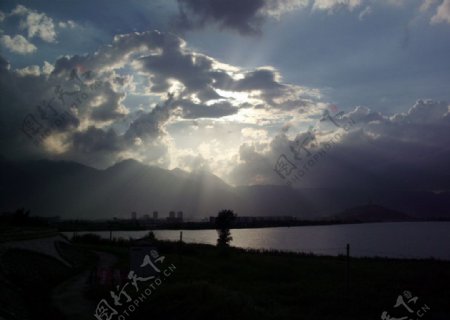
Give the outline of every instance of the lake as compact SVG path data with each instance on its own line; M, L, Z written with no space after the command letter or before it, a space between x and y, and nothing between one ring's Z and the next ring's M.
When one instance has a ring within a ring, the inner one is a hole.
M266 249L274 249L286 251L304 252L325 255L334 255L345 254L346 243L350 244L350 255L355 256L405 258L428 258L432 257L437 259L450 260L450 222L398 222L394 223L377 223L319 226L282 227L272 228L244 229L233 229L231 232L233 239L230 245L243 248ZM183 241L190 243L216 244L217 234L216 230L181 230L183 234ZM178 240L180 236L180 231L174 230L156 230L154 232L157 238L163 240ZM139 238L145 236L149 231L113 231L113 238ZM109 231L90 232L109 239ZM64 232L68 237L72 236L73 232Z

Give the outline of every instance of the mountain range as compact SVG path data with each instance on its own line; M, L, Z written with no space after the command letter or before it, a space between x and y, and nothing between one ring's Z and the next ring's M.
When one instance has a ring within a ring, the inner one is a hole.
M103 170L93 168L74 162L45 160L23 161L12 161L0 157L0 212L12 211L23 207L30 210L33 215L52 216L59 216L63 218L80 219L128 218L133 210L140 216L157 210L162 218L167 216L169 211L183 211L186 219L198 219L215 215L222 209L231 209L241 216L295 216L302 219L320 219L359 205L367 204L369 198L376 203L407 214L412 217L426 219L441 217L446 218L450 217L450 193L410 190L348 189L344 187L337 189L311 189L274 185L239 186L235 187L229 185L216 176L206 171L187 172L180 169L168 170L153 166L146 165L134 160L125 160Z

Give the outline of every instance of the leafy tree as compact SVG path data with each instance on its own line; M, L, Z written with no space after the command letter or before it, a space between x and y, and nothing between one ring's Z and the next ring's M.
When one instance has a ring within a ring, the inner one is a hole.
M217 246L222 247L228 247L229 243L232 239L230 232L230 229L233 222L236 218L236 214L231 210L223 210L218 213L218 214L215 220L215 224L218 235Z
M146 239L152 241L156 241L156 237L153 231L151 231L147 234Z
M39 218L35 217L30 217L30 210L25 210L25 208L20 208L13 212L8 212L0 213L0 222L17 226L21 226L36 225L42 224L42 223Z

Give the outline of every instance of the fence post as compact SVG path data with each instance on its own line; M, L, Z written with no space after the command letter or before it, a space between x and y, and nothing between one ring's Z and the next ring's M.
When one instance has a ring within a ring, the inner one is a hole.
M347 244L346 247L346 291L347 295L349 294L349 290L350 276L350 244Z
M177 254L178 252L178 260L181 265L182 262L182 254L181 254L183 242L183 233L184 232L180 231L180 236L179 240Z

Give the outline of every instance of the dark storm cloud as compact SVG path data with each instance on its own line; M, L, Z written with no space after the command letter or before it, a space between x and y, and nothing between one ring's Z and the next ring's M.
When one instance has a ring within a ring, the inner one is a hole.
M101 95L104 99L102 103L94 108L91 115L93 120L98 121L103 121L116 120L124 117L125 115L123 109L125 108L121 106L121 101L124 99L125 95L124 93L116 92L113 90L111 84L108 83L103 86L102 90L98 90L97 94Z
M134 60L136 69L148 75L150 82L150 90L155 93L163 93L169 90L171 79L179 80L186 88L186 93L198 93L200 97L207 99L214 96L218 99L218 95L213 89L212 85L214 82L217 86L224 86L234 81L225 71L214 66L215 60L205 55L186 49L184 41L172 34L162 33L158 31L149 31L140 33L134 33L116 36L112 44L103 47L94 54L82 56L62 57L56 63L52 74L56 76L67 74L74 68L80 65L87 69L98 71L103 71L119 67ZM138 55L143 49L146 54Z
M306 172L296 186L301 187L322 187L390 188L424 190L450 190L450 170L447 165L450 161L450 119L448 103L429 100L420 100L407 112L387 117L368 109L359 107L343 116L343 118L351 117L357 124L347 132L341 132L340 139L333 139L322 128L315 132L316 139L307 149L312 153L309 158L305 152L303 161L296 161L290 147L294 146L294 140L289 139L285 133L278 134L271 142L269 152L258 153L248 146L240 148L241 164L235 167L231 174L234 184L245 184L249 181L264 181L268 183L286 183L273 170L274 165L280 155L284 154L300 169ZM314 158L313 156L323 149L327 144L331 145L325 155ZM301 140L306 133L302 132L294 138Z
M183 53L180 47L162 48L164 52L160 55L151 55L139 59L142 63L143 69L150 71L153 75L151 80L159 86L165 89L169 86L167 82L169 78L175 78L184 84L189 91L198 91L204 88L208 85L212 83L212 76L208 73L212 68L212 59L202 55L197 55L190 53Z
M7 151L9 156L23 158L31 157L36 155L41 156L46 153L42 150L35 147L27 138L22 129L25 116L31 113L33 113L40 123L38 106L43 106L43 102L52 100L52 91L49 89L56 84L45 75L39 73L38 75L22 75L7 67L8 65L4 58L0 58L0 94L1 98L0 111L0 149L3 152ZM53 132L67 128L76 127L79 123L75 120L66 122L59 128L53 128ZM56 100L54 107L59 110L59 105ZM52 120L49 116L48 121Z
M71 138L72 144L72 148L68 150L65 156L70 159L83 162L91 165L104 167L114 164L121 156L121 152L133 152L137 155L140 155L143 161L157 161L163 159L166 163L168 150L166 145L159 139L164 135L163 128L164 124L169 120L173 107L173 97L169 96L163 104L155 106L153 110L149 112L141 112L135 120L131 122L124 134L118 134L114 129L110 128L103 129L91 126L86 130L74 132ZM151 151L147 155L146 151ZM145 152L140 154L143 149Z
M260 11L265 5L266 1L261 0L178 0L179 14L176 20L176 25L179 30L183 30L203 27L208 24L213 23L218 24L220 27L233 29L243 34L256 34L260 32L260 28L264 18Z
M201 101L205 101L214 100L222 98L211 86L208 86L205 88L197 94L197 96Z
M77 161L96 166L105 167L114 164L121 156L121 152L133 152L141 157L142 161L157 161L166 158L168 150L160 138L164 136L163 127L165 123L169 120L172 110L173 98L170 96L163 104L155 106L151 112L141 112L136 119L131 122L125 133L119 134L112 128L99 128L92 126L85 130L74 132L71 137L72 148L66 152L65 157ZM146 151L151 151L147 155ZM139 153L145 151L142 155Z
M176 104L182 108L182 114L183 118L189 119L204 118L218 118L238 113L239 108L235 107L230 103L226 101L215 103L210 105L198 104L188 100L178 101Z
M308 105L307 100L308 102L307 95L301 98L301 95L295 87L283 84L279 80L280 76L276 71L270 68L261 68L247 72L243 78L236 81L232 84L232 89L238 91L259 91L262 98L266 104L273 108L288 110L296 109L304 107ZM283 96L288 97L279 101L274 100Z
M276 80L276 74L273 70L267 69L260 69L246 73L244 78L237 81L235 86L237 90L241 91L262 90L269 90L269 91L281 89L284 87Z
M239 147L239 157L242 164L235 165L230 174L231 181L237 185L269 184L277 184L277 183L272 174L273 173L267 170L272 167L271 158L266 155L267 154L257 153L255 145L244 144Z
M0 55L0 71L7 70L9 69L9 63L5 58Z
M131 143L107 127L103 129L96 127L99 123L118 120L124 118L127 112L125 107L121 103L125 94L113 90L113 85L105 78L88 79L84 86L75 80L70 78L71 72L77 67L83 67L83 63L89 60L83 56L75 56L70 58L64 57L58 60L58 68L50 75L44 72L37 66L32 65L34 72L29 74L7 69L8 63L2 56L0 60L0 94L2 98L0 113L0 147L10 158L28 158L59 157L71 159L95 165L101 164L87 160L95 158L103 163L114 161L115 155L119 152L127 149ZM24 119L30 115L39 123L40 131L48 130L40 145L34 145L23 131ZM80 122L86 122L90 124L87 130L80 131ZM58 144L46 139L54 139L60 132L64 135L57 138ZM96 101L95 106L90 105ZM92 86L95 82L98 86Z
M101 47L99 50L92 54L87 54L82 56L76 55L69 57L61 57L55 64L54 75L58 75L69 72L80 64L86 69L98 72L116 68L128 62L133 54L138 54L142 49L151 50L159 49L164 51L171 52L182 46L184 42L179 38L170 34L165 34L158 31L147 31L147 32L116 35L112 43Z
M268 17L279 18L282 14L306 7L310 4L309 0L178 0L178 14L172 22L180 33L190 29L202 28L211 25L216 25L222 29L230 29L238 32L243 35L257 35L261 33L261 27Z
M85 55L63 56L57 60L50 74L37 66L32 66L33 73L26 73L8 69L8 63L4 58L0 58L0 74L2 97L2 137L10 136L2 141L2 149L10 151L12 156L37 156L45 154L56 156L51 150L34 146L19 132L24 117L43 101L53 101L61 107L69 108L76 120L68 123L51 133L64 133L52 147L57 149L62 156L83 161L88 158L100 159L103 164L109 156L112 161L119 153L133 150L141 143L153 143L165 135L164 126L172 116L191 119L202 118L219 118L237 113L239 109L236 102L232 103L217 93L216 89L243 91L254 89L262 92L261 95L284 87L278 82L275 70L257 70L244 72L234 67L223 65L210 57L187 49L183 40L171 34L166 34L156 31L115 36L111 45L104 46L94 53ZM118 91L120 84L115 70L130 66L148 78L151 84L150 91L167 92L175 79L184 86L176 94L176 99L171 95L167 101L148 112L142 111L137 117L123 103L126 97L126 93ZM65 93L75 92L81 89L82 101L69 105L65 100L71 101L71 94L59 96L62 91L56 89L59 85ZM109 128L119 121L130 124L128 128L122 126L122 134ZM75 69L85 84L80 84L74 74ZM240 73L240 81L232 77L232 73ZM80 124L87 125L88 130L79 128ZM160 86L158 90L153 90L156 85Z
M80 132L76 132L73 136L73 145L75 150L84 153L97 153L121 151L122 147L123 141L112 129L106 130L99 129L95 127L91 126L87 130Z
M75 68L80 65L81 65L85 64L86 58L86 57L78 55L74 55L70 57L66 56L60 57L55 63L52 73L55 76L60 76L69 75L70 72Z
M159 34L159 42L146 42L147 35L135 33L121 36L121 41L128 43L140 43L155 51L155 53L137 58L135 67L150 78L150 90L155 93L168 92L172 81L177 79L185 88L181 94L185 96L195 93L202 103L209 100L222 98L215 89L244 92L259 91L259 97L270 107L289 110L305 106L308 96L302 97L297 87L281 83L279 74L272 68L267 67L248 71L239 71L240 79L235 79L225 67L218 66L218 61L208 56L186 49L183 41L171 34ZM291 97L282 101L273 100L283 96ZM108 50L116 52L114 46ZM125 48L120 52L128 52Z
M345 120L350 118L354 121L361 124L364 123L364 124L369 123L373 121L378 121L382 122L386 119L378 112L375 112L370 110L369 108L363 107L358 106L352 111L345 115L344 116Z
M168 98L163 105L157 105L152 111L147 113L143 113L135 120L131 123L126 133L125 134L125 138L128 140L136 138L149 139L147 138L154 139L158 137L162 134L162 127L169 119L174 105L173 100L173 96L170 94Z

